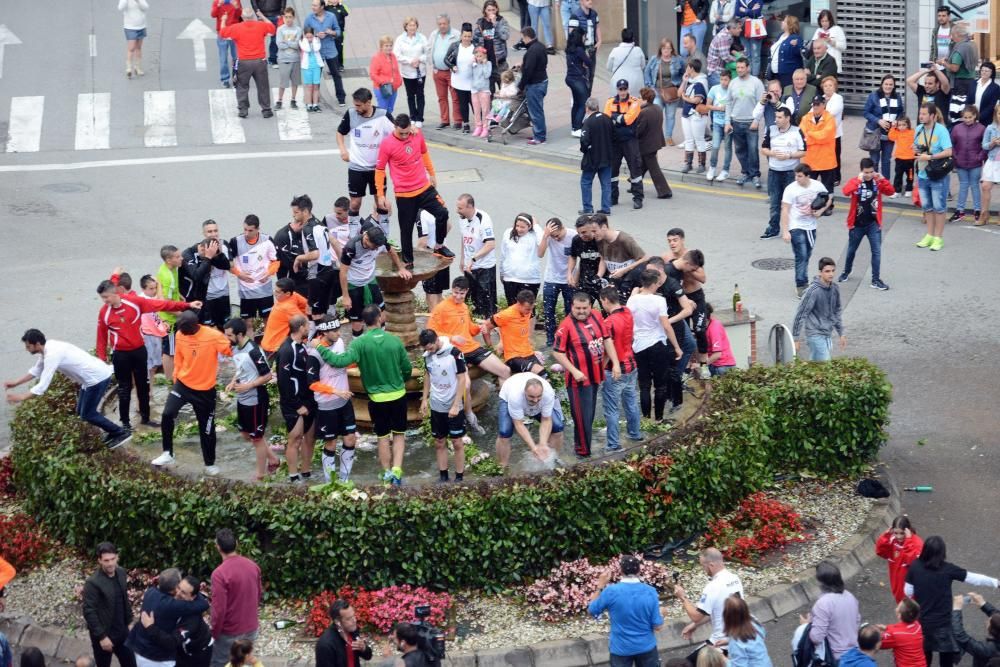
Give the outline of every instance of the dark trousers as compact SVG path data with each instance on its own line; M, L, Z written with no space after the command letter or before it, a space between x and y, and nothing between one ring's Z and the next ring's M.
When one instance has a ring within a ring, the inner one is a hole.
M590 83L589 79L582 77L573 77L567 76L564 81L572 93L571 126L571 130L581 130L585 114L585 103L590 93Z
M214 299L206 299L203 307L199 314L199 321L203 324L222 330L225 324L232 316L232 311L229 295Z
M876 222L863 227L856 226L849 230L847 253L843 269L843 273L847 274L851 273L856 252L864 238L868 238L871 254L872 281L880 280L881 240L881 229Z
M95 662L98 667L111 667L112 660L112 656L117 657L120 667L136 667L136 660L133 652L124 645L127 636L122 636L121 638L112 640L114 645L112 652L108 652L101 648L99 641L91 638L92 649Z
M123 433L124 429L110 420L102 414L99 408L110 383L110 377L86 388L80 388L77 395L76 414L83 420L103 430L110 436L114 437Z
M670 359L673 353L672 348L660 342L635 354L638 372L638 381L641 411L643 416L648 418L652 415L657 420L662 418L666 402L669 396L669 371L672 365ZM653 389L651 398L650 391L651 384Z
M130 401L132 388L135 387L139 407L139 411L143 421L148 420L150 416L150 387L148 379L147 364L148 354L144 345L133 350L124 351L119 349L113 352L112 363L117 384L117 388L120 420L123 427L130 428Z
M334 83L338 103L344 104L346 100L346 94L338 65L338 58L342 52L338 50L338 57L325 59L326 64Z
M270 110L271 106L267 61L263 59L241 60L238 64L235 87L238 107L239 111L244 113L249 110L249 85L252 77L257 91L257 100L262 111Z
M837 165L834 171L834 182L839 184L841 182L842 174L841 172L842 162L841 156L842 152L842 137L837 137L835 144L835 154ZM888 179L888 174L884 176Z
M469 300L471 300L473 313L480 318L486 318L492 316L497 310L496 267L472 269L468 276L470 280Z
M648 172L653 182L656 193L658 198L664 198L672 196L672 191L658 162L657 153L652 153L641 156L642 164L642 177Z
M469 111L471 103L471 91L467 90L455 89L458 100L458 105L457 109L460 115L461 121L464 125L469 123ZM454 119L453 122L455 122L459 119Z
M835 169L827 169L829 170L813 171L812 178L816 180L819 180L830 194L832 198L835 191L834 189ZM832 203L828 211L832 211L834 209L834 205Z
M334 40L337 50L338 55L332 60L337 64L337 68L341 69L345 67L344 62L344 55L343 42L344 44L343 32L344 26L341 24L341 36L334 38Z
M528 9L528 4L527 0L517 0L520 24L522 29L525 27L530 27L531 25L530 15Z
M610 667L659 667L660 663L658 653L656 647L645 653L633 655L625 656L610 654Z
M267 59L269 64L277 64L277 59L278 48L277 46L276 35L272 35L269 40L268 55ZM282 24L282 15L270 15L265 18L274 25L276 29Z
M600 385L591 384L584 386L566 385L568 395L571 417L573 421L574 437L574 451L579 456L589 456L591 452L591 446L593 423L595 417L597 397Z
M769 170L767 183L770 211L768 226L766 232L776 234L780 232L780 220L782 200L783 193L786 187L795 180L793 170L783 171Z
M521 291L526 290L531 291L535 296L536 300L540 288L540 284L523 283L504 280L502 282L505 296L508 306L516 304L516 295Z
M903 194L904 176L905 175L906 190L911 192L914 188L914 166L915 160L909 159L895 159L894 188L898 193Z
M631 139L627 141L614 141L612 148L611 196L612 204L617 204L619 199L619 185L618 181L620 173L622 160L624 159L629 171L630 192L635 200L642 201L644 197L644 190L642 181L643 163L639 152L637 140Z
M186 404L190 404L195 412L199 427L199 437L205 466L214 465L216 450L215 413L216 389L200 390L193 390L176 380L168 396L161 420L161 434L164 451L173 454L173 434L176 418L181 408Z
M416 121L423 122L424 118L425 99L424 88L426 78L422 76L414 79L404 78L403 81L406 92L409 113L412 121Z
M396 197L396 208L401 231L401 240L402 258L405 263L413 262L413 231L418 222L421 210L425 210L435 217L435 245L443 244L447 233L448 211L442 199L433 185L414 197Z

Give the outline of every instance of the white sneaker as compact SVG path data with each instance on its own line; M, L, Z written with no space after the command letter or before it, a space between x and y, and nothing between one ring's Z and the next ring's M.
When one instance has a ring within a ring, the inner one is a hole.
M422 121L414 121L414 125L418 128L422 128L423 124Z
M168 452L162 452L161 455L151 461L151 464L155 466L164 466L173 464L175 460L174 456Z
M707 380L711 378L711 371L707 365L701 365L699 371L699 377L703 380Z
M900 193L897 192L889 196L890 199L897 199L901 197Z
M215 465L210 465L205 467L204 471L205 475L214 477L219 475L221 471L219 467Z
M706 175L706 180L711 181L714 179L716 173L715 168L716 167L709 167L707 172Z
M576 138L580 138L582 135L582 130L577 129L579 130L572 130L571 132L571 136Z
M726 170L722 170L715 179L716 182L723 182L728 179L730 173Z

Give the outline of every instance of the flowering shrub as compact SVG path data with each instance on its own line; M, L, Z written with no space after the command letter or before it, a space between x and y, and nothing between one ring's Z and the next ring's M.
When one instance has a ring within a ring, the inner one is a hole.
M11 498L15 496L16 490L14 486L13 475L14 469L11 457L5 456L0 461L0 497Z
M140 568L133 568L126 571L127 580L126 589L127 597L136 617L138 616L143 596L145 592L149 587L157 584L159 573L153 570Z
M613 571L611 583L621 580L620 556L616 556L605 566L593 566L587 558L564 562L552 569L548 576L537 580L524 590L525 599L540 615L545 621L553 622L579 615L585 613L589 600L597 590L597 580L602 573L610 567ZM663 564L643 560L641 553L634 555L641 560L639 577L645 582L653 586L661 593L668 591L673 583L671 572Z
M673 500L673 495L670 491L668 485L670 469L673 465L673 459L667 455L659 455L646 458L632 464L634 468L645 481L645 496L648 501L662 505L669 505Z
M397 622L413 622L415 606L426 605L431 606L431 614L425 621L432 625L443 626L452 604L452 598L446 593L433 593L425 588L404 585L388 587L372 591L345 586L337 591L324 591L312 599L306 623L307 631L317 637L331 624L328 614L329 606L338 599L345 599L354 608L359 626L380 633L388 633Z
M37 525L32 517L22 513L16 513L9 515L0 515L0 556L18 570L26 569L39 565L53 549L54 544L48 537Z
M705 538L707 543L720 549L726 557L747 564L755 562L765 553L774 549L782 549L789 543L805 541L811 537L802 534L801 516L789 506L759 491L744 499L731 519L720 518L710 521Z

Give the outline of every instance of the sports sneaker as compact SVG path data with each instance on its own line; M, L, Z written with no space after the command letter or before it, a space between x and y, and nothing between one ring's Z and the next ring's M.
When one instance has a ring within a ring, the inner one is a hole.
M146 418L141 420L140 425L149 427L154 428L158 428L161 424L157 421L150 418Z
M710 368L706 365L701 366L699 372L701 380L707 380L711 378L711 373Z
M752 178L752 182L754 186L758 191L762 188L762 184L761 180L759 176L755 176Z
M274 105L274 109L279 110L283 108L283 103L281 100L277 100Z
M394 486L401 486L402 484L403 471L401 467L395 466L389 470L392 476L391 485Z
M879 279L876 279L871 282L871 287L878 290L885 291L890 289L889 286Z
M209 465L204 467L204 473L205 475L214 477L219 475L221 471L219 467L215 465Z
M925 235L920 241L916 243L916 247L921 248L926 248L930 246L935 237L934 237L929 234L925 234Z
M838 278L837 281L838 283L842 283L846 282L849 278L849 274L845 272L842 272Z
M295 101L294 99L290 101L290 108L293 109L297 109L299 108L296 99Z
M151 461L151 464L155 466L165 466L173 464L175 460L174 456L168 452L162 452L161 455Z
M943 237L932 237L933 239L928 247L932 251L938 251L943 249Z
M965 212L962 210L956 210L950 217L948 221L953 222L959 221L965 218Z
M582 129L578 129L576 130L572 130L571 132L571 136L575 138L580 138L582 135Z
M901 197L901 194L898 192L896 192L888 197L891 199L897 199Z
M123 429L119 434L108 440L106 444L108 450L113 450L123 445L132 439L132 432L128 429Z
M736 184L741 187L745 185L747 181L751 180L745 175L741 175L741 176L738 180L737 178Z
M545 140L537 140L533 138L527 141L526 144L530 146L544 145L546 143Z
M766 230L759 238L763 240L774 238L780 236L780 232L774 231Z
M715 177L716 173L716 168L714 167L709 167L706 174L706 180L709 181L713 181Z
M729 178L729 174L728 170L723 169L715 178L715 182L724 182Z
M445 258L454 258L455 254L446 247L447 246L442 245L434 248L433 254Z
M807 287L804 286L797 286L796 289L797 298L801 299L802 296Z

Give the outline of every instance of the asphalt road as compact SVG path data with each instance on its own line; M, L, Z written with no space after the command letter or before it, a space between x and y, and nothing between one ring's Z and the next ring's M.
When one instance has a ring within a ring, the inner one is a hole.
M155 2L145 52L145 78L127 82L123 71L124 47L120 16L108 4L66 5L57 13L30 2L3 20L24 44L6 47L0 90L0 146L9 149L11 99L45 97L38 151L0 154L0 219L5 241L0 248L0 309L0 367L5 378L20 376L31 362L18 340L25 328L38 326L50 336L91 347L99 301L94 287L121 263L136 277L157 269L159 247L168 242L182 247L197 240L202 219L215 218L226 237L236 234L246 213L259 214L265 231L275 231L289 219L288 203L294 194L310 193L321 215L346 191L346 167L332 152L337 113L309 116L310 139L283 139L276 123L253 115L241 124L244 143L215 144L208 91L217 89L214 40L207 40L207 71L195 71L192 44L175 38L193 19L206 13L198 2ZM850 354L865 356L887 370L895 388L889 443L881 457L899 485L933 484L934 494L908 494L903 504L922 535L941 534L951 547L951 561L994 577L1000 570L995 538L1000 519L997 497L996 329L1000 321L995 305L998 229L948 225L945 250L935 254L913 247L924 232L911 209L886 211L882 275L893 289L882 293L868 288L867 251L861 252L851 281L842 286ZM650 252L663 252L667 228L683 226L690 246L706 251L709 301L726 304L737 282L745 302L770 325L790 321L796 305L791 271L764 271L750 265L757 259L791 257L790 247L778 240L758 240L768 210L762 194L681 184L670 201L648 200L643 211L615 208L612 224L630 233ZM431 146L442 183L439 190L452 209L458 194L469 191L492 217L499 232L509 229L518 211L573 220L579 207L576 170L565 166L507 158L498 154ZM77 150L79 94L110 93L107 149ZM177 146L147 146L146 92L175 91ZM886 572L878 563L851 586L860 599L865 620L883 622L892 619ZM846 239L843 206L835 216L822 220L814 256L842 257ZM784 665L794 616L769 625L771 654ZM21 142L33 124L22 119L17 128ZM96 56L91 58L89 32L95 34ZM458 246L457 232L451 232L449 246ZM3 405L0 420L10 418Z

